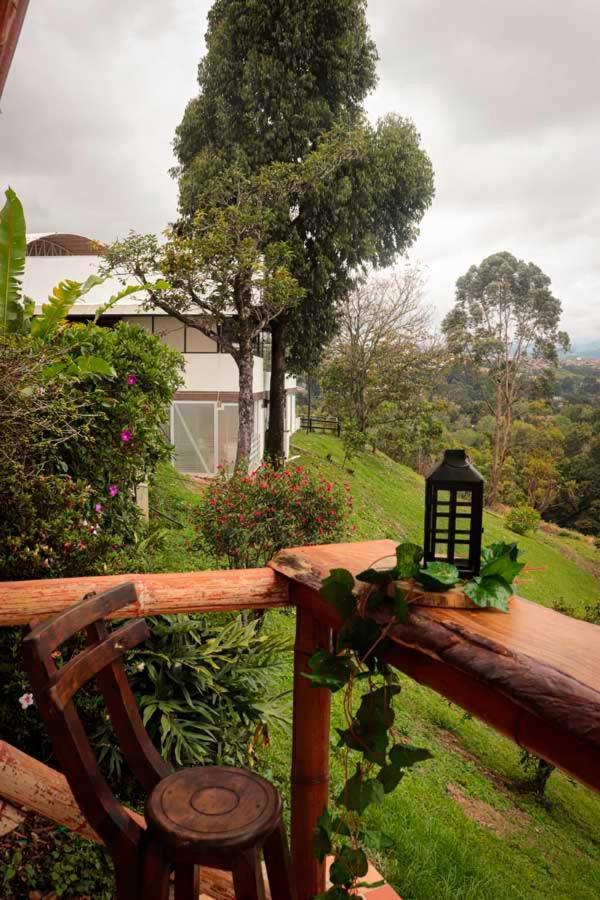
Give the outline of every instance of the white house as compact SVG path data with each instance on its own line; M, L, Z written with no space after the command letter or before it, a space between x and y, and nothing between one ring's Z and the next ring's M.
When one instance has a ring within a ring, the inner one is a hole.
M199 331L188 327L157 309L145 310L135 294L121 301L100 319L100 324L108 326L121 320L137 326L160 337L162 342L182 352L185 363L185 383L172 400L169 441L175 446L174 464L182 472L206 476L215 475L219 465L231 468L235 459L238 423L238 370L233 358ZM84 281L89 275L97 272L101 261L96 242L81 235L61 233L28 234L24 287L24 293L36 301L38 311L57 282L66 279ZM263 454L268 412L270 344L266 333L256 345L253 382L255 409L255 427L252 445L251 468L256 468ZM123 286L115 280L108 280L92 290L74 306L70 318L81 321L91 318L102 305ZM297 429L295 379L289 376L286 380L286 418L285 451L289 454L290 435Z

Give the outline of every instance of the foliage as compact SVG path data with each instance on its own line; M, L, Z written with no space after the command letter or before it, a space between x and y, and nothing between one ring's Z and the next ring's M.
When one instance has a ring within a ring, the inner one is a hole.
M113 866L109 855L103 847L75 835L60 827L54 828L49 836L47 825L34 819L31 823L27 822L24 829L20 829L20 841L12 841L12 834L3 840L3 848L0 852L0 858L4 864L0 878L0 888L3 898L44 897L89 897L95 900L111 900L114 896Z
M208 486L198 509L197 522L199 536L218 564L226 563L231 568L263 566L282 548L302 545L333 542L340 539L343 534L350 503L347 493L336 484L315 476L300 466L290 466L281 471L268 464L263 464L250 476L237 472L230 478L223 470Z
M315 181L312 190L290 200L290 216L273 224L272 238L289 243L294 252L290 270L303 291L301 300L271 321L274 353L271 374L270 434L275 445L282 434L283 405L277 386L282 383L286 360L298 369L313 367L336 325L335 303L345 295L356 270L369 262L386 264L414 240L419 222L433 195L432 169L413 124L393 116L383 120L372 130L366 123L362 103L375 84L376 49L369 35L364 0L335 0L324 5L317 0L300 4L286 0L278 5L276 23L268 0L258 0L251 5L235 0L220 0L210 10L205 53L198 70L199 95L189 102L175 139L180 206L183 219L191 219L201 203L204 186L219 170L235 162L254 174L270 163L303 159L308 150L319 148L331 132L361 129L365 138L362 154L337 169L332 178ZM269 456L281 457L282 447L268 446Z
M514 592L513 581L525 565L519 561L519 551L517 545L501 542L482 549L480 574L465 583L460 581L460 573L456 566L442 562L429 562L422 566L423 547L410 543L400 544L396 549L396 563L392 568L381 570L370 568L357 576L358 580L375 585L382 591L398 579L414 579L427 591L443 591L461 583L465 593L476 605L483 607L494 607L504 612L508 612L508 600ZM401 602L399 596L396 601Z
M357 455L364 451L366 444L366 435L358 427L354 420L345 421L342 431L341 438L344 451L344 464L350 461Z
M239 616L161 616L151 620L151 636L142 649L136 652L130 663L132 685L150 735L163 756L176 766L207 764L248 765L273 726L286 728L289 724L284 699L271 693L269 687L273 674L281 665L289 646L287 636L261 631L257 620L244 625ZM119 763L113 754L111 758L113 767Z
M534 793L541 797L545 796L547 784L549 779L556 767L542 758L535 755L524 749L521 753L519 761L522 768L529 779Z
M6 438L0 451L3 464L0 484L5 502L5 513L0 524L0 570L4 577L21 578L85 574L102 569L104 561L118 548L138 540L142 527L134 496L135 487L146 479L159 463L169 458L171 450L163 431L172 394L180 382L180 356L140 329L124 325L111 330L91 325L74 325L55 333L51 346L39 347L32 335L6 337L0 365L0 418ZM84 372L46 375L48 367L84 357L105 359L115 374L107 378Z
M119 513L119 523L113 513L108 529L101 513L95 509L97 497L90 485L81 480L76 481L66 475L27 474L23 468L17 465L11 474L6 473L1 479L4 511L0 521L0 578L15 580L51 577L67 577L91 573L97 569L109 552L141 526L135 505L124 505Z
M9 188L5 191L6 201L0 213L0 335L19 330L23 315L23 308L21 304L21 283L25 268L26 246L26 229L23 208L14 191Z
M518 534L523 535L536 530L539 525L541 519L540 515L536 510L529 506L521 506L511 509L506 515L505 520L507 527Z
M445 317L443 325L450 349L458 359L465 360L486 376L494 395L489 408L495 419L492 462L487 489L488 500L493 505L498 499L504 466L508 455L514 405L523 393L525 379L532 357L556 364L558 348L568 349L568 336L559 330L561 302L551 294L550 279L534 264L518 260L508 252L501 252L488 257L478 266L472 266L465 275L457 280L455 308Z
M399 735L395 727L394 699L401 691L397 676L384 659L387 631L395 622L403 620L406 614L406 604L400 592L390 601L381 584L368 579L366 588L356 594L352 574L345 569L334 569L322 583L321 595L341 615L342 625L338 632L334 652L318 650L309 661L311 685L335 692L343 689L346 727L338 730L338 748L343 748L344 766L347 775L344 786L336 800L337 812L333 815L327 807L318 820L313 841L315 854L320 861L332 853L333 859L329 876L332 886L320 897L335 900L352 897L357 888L373 886L361 881L369 870L365 848L386 846L385 836L370 833L363 825L363 814L370 805L381 803L385 795L396 788L409 768L432 755L426 750L409 746L398 740ZM384 605L391 606L391 623L383 627L370 614ZM360 754L356 766L351 765L351 753ZM358 690L358 685L367 687L363 693Z

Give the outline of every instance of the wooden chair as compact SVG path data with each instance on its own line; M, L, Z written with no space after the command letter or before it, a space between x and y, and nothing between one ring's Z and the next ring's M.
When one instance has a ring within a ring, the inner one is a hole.
M48 729L57 758L85 818L107 846L115 865L117 900L168 900L170 873L175 870L175 900L198 900L200 866L206 866L231 871L237 900L262 900L265 891L260 858L263 851L272 900L294 900L289 854L281 816L281 801L277 790L268 781L245 769L207 766L172 772L149 740L119 657L145 640L150 632L144 619L135 619L109 632L104 618L137 600L134 585L126 584L87 598L54 617L34 626L24 641L25 662L38 708ZM73 699L77 691L94 678L104 697L115 734L132 774L147 793L146 831L137 823L115 797L100 770ZM58 670L52 655L67 639L84 630L88 647L71 659Z

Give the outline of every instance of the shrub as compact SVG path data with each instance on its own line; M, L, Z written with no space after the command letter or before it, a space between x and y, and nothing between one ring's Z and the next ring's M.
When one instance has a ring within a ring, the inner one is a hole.
M350 503L349 493L336 484L319 477L298 466L288 467L282 471L264 463L251 475L235 474L230 479L223 470L209 486L201 501L197 515L197 524L201 539L218 564L225 562L230 568L263 566L279 550L285 547L333 542L343 535Z
M3 340L0 362L0 420L6 439L1 442L0 493L3 497L4 514L0 527L0 578L26 578L85 574L102 570L102 560L138 539L143 528L134 497L134 488L149 476L158 463L169 458L170 448L163 429L172 395L180 380L181 356L138 328L121 324L113 330L90 325L74 325L56 333L50 346L38 346L30 336L14 336ZM83 372L54 371L67 357L103 358L113 375L107 378Z
M540 514L530 506L524 505L512 508L506 516L505 521L506 526L517 534L524 535L531 531L536 530L541 519Z
M238 616L214 615L208 616L162 616L150 620L151 636L142 649L135 654L130 664L132 686L150 735L163 756L176 766L204 764L247 764L251 761L256 743L275 724L287 726L286 707L281 698L269 694L269 678L286 661L285 652L289 647L289 638L284 634L261 631L257 621L244 625Z

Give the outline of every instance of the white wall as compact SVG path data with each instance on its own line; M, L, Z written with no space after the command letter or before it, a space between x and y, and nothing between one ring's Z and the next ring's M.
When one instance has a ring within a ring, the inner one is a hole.
M194 391L227 392L239 392L239 375L238 368L233 358L227 354L203 353L184 354L185 368L185 385L179 390ZM263 359L254 356L253 387L254 393L263 392Z

